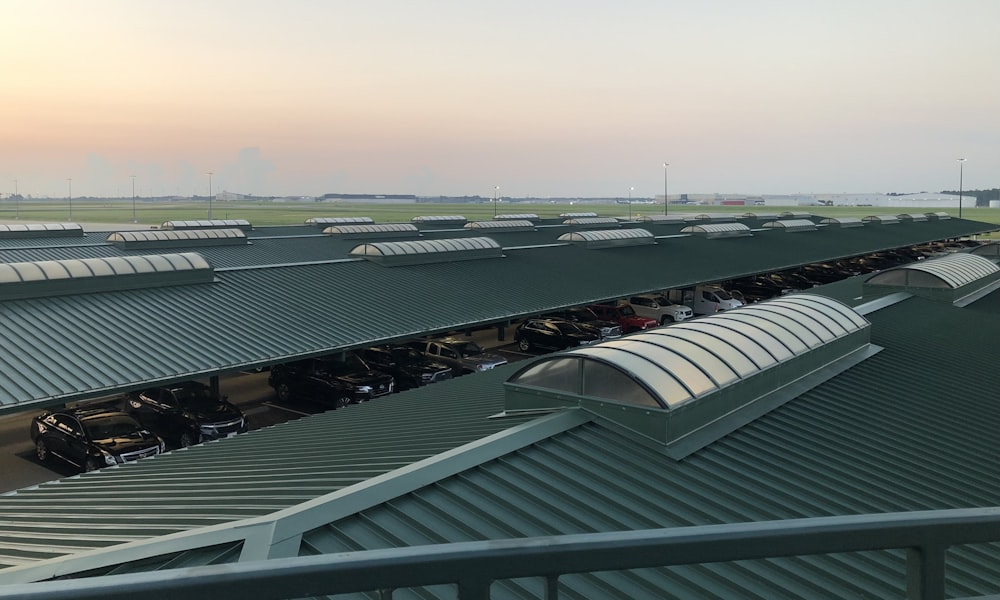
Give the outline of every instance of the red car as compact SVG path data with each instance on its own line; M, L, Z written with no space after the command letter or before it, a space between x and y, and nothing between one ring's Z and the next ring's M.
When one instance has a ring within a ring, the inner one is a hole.
M614 322L620 325L623 332L627 333L646 330L658 326L658 322L651 318L639 316L632 307L626 304L597 304L589 307L600 319Z

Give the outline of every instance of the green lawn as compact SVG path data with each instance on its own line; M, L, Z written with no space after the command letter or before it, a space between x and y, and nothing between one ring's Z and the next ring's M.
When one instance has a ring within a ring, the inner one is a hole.
M462 215L471 221L492 219L494 212L493 203L396 204L329 203L214 202L212 209L213 219L244 219L257 226L301 224L310 217L364 216L373 218L377 223L408 222L412 217L422 215ZM133 222L132 202L74 202L71 217L68 205L51 202L12 202L5 199L0 205L0 220L8 222L43 223L73 222L78 223L129 224ZM796 207L672 206L668 210L674 214L727 213L776 213L786 211L802 212L831 217L861 217L878 214L897 214L908 210L879 207ZM140 225L159 225L170 220L199 220L208 218L206 203L167 203L138 201L135 207L135 219ZM503 203L498 206L499 213L530 213L545 217L555 217L568 212L595 212L602 216L624 217L628 215L628 205L596 204ZM964 208L962 217L972 220L1000 224L1000 210L985 208ZM633 204L632 217L653 213L662 214L662 206ZM943 210L957 218L957 209L922 209L927 210Z

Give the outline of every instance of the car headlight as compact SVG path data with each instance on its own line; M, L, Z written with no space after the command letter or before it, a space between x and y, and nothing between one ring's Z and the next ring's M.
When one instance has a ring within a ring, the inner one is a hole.
M488 370L492 367L486 364L478 364L475 368L479 371L483 371Z
M355 387L355 391L359 393L370 393L372 390L372 386L363 385L361 386L357 386Z
M107 451L101 450L101 453L105 463L108 465L114 465L118 463L115 457Z

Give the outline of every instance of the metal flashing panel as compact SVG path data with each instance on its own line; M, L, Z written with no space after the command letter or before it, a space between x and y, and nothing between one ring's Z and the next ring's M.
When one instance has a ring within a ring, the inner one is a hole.
M415 225L407 223L392 223L390 224L346 224L330 226L324 229L323 233L327 235L345 238L379 238L402 237L420 237L420 231Z
M822 296L799 294L768 301L586 347L545 357L516 372L507 382L507 409L518 410L579 406L665 445L678 459L745 424L749 415L758 416L788 401L787 385L815 385L826 379L817 372L837 373L872 354L868 321L841 302Z
M714 238L735 237L743 237L752 236L752 232L750 228L744 224L740 223L709 223L711 224L690 225L682 229L681 233L700 235L710 239Z
M871 215L862 218L863 223L870 224L897 224L901 222L896 215Z
M579 243L589 249L654 244L655 238L652 233L644 229L637 228L633 229L604 230L596 231L580 231L562 234L557 241Z
M214 278L212 267L200 254L193 253L166 254L11 263L0 263L0 299L4 300L99 292L183 284L211 282Z
M81 237L85 234L81 225L74 223L16 223L14 224L0 224L0 239L28 238L43 237Z
M218 245L244 245L248 243L247 237L244 231L240 229L185 229L181 230L134 230L115 232L108 235L107 242L126 247L140 246L149 248L158 247L172 247Z
M181 220L164 222L159 228L169 230L193 229L232 228L238 228L242 230L251 230L252 226L249 221L241 219L227 219L223 220Z
M314 217L306 220L304 224L325 227L336 225L359 225L372 224L376 221L370 217Z
M762 227L769 229L777 229L789 232L809 231L813 231L817 230L817 224L808 219L783 219L764 223Z
M486 230L499 233L503 232L526 231L533 231L536 229L535 225L531 220L523 219L504 219L502 220L469 222L464 225L464 229L477 230Z
M390 242L375 242L358 246L349 252L350 256L365 258L386 266L394 266L456 261L486 258L499 258L503 256L501 246L489 237L469 237L463 238Z
M837 226L842 228L855 227L861 227L865 224L860 218L854 217L837 217L835 218L825 218L820 221L820 224Z

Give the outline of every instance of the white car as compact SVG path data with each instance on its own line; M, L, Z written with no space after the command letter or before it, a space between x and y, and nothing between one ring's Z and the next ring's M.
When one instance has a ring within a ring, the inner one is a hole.
M672 303L664 296L651 294L629 297L628 303L638 315L654 319L661 324L683 321L693 316L693 310L687 306Z

